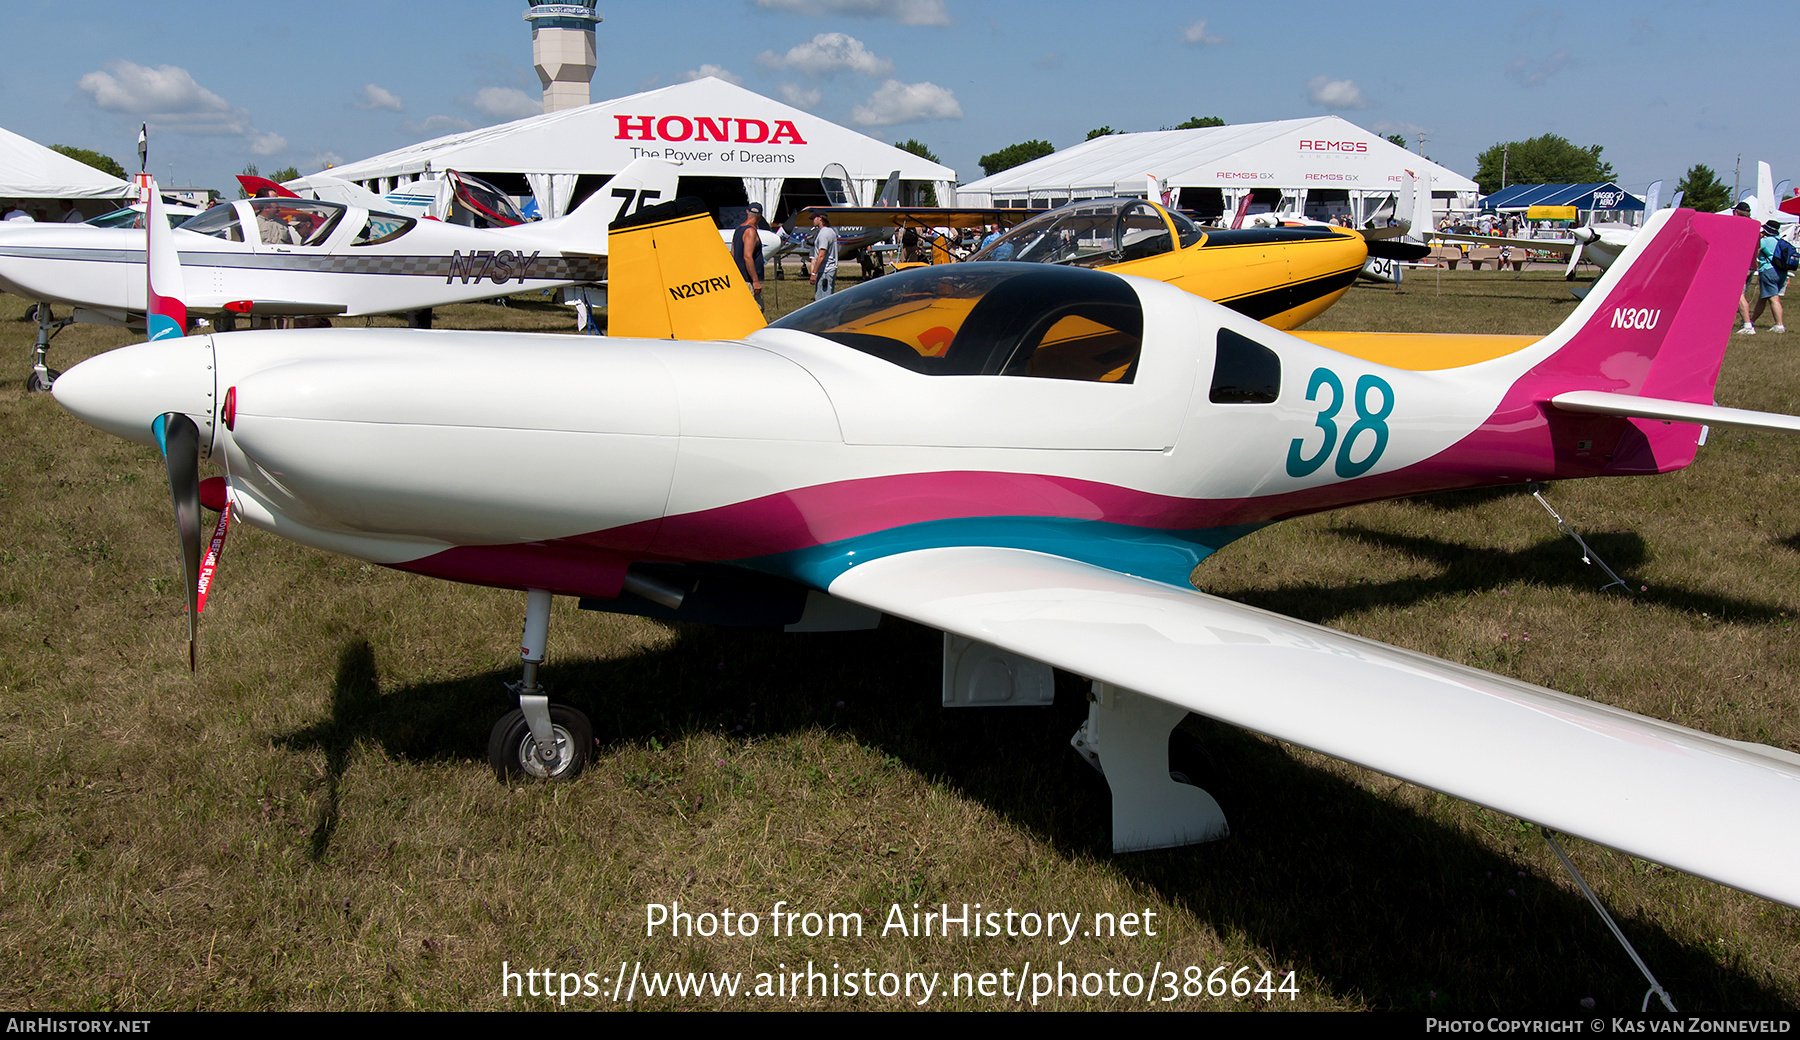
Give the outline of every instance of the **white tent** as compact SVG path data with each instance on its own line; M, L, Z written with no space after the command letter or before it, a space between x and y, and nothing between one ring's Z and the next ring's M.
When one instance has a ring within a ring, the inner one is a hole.
M1246 192L1258 190L1258 202L1280 190L1283 209L1318 210L1325 200L1356 215L1365 215L1375 201L1398 192L1408 172L1429 172L1435 199L1454 200L1459 208L1473 208L1478 188L1473 181L1336 116L1190 129L1121 134L1097 138L963 186L957 194L961 205L1034 206L1059 205L1072 199L1144 192L1145 175L1153 175L1181 194L1183 207L1232 211Z
M331 169L328 173L383 194L426 173L454 169L472 174L507 173L524 175L545 217L565 213L580 175L614 175L633 159L645 155L681 162L683 177L741 177L748 200L762 203L773 218L785 178L817 178L828 163L842 163L857 184L863 203L870 203L891 170L900 169L902 181L933 183L943 201L954 197L955 171L735 85L710 77L651 91L438 138Z
M132 185L4 129L0 129L0 198L17 199L37 198L48 199L125 198L135 194Z

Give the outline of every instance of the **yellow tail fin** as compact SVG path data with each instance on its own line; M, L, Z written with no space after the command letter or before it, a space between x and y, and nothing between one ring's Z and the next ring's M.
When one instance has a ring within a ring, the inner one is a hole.
M686 198L644 209L612 223L609 233L608 332L609 336L695 340L739 338L766 326L766 321L704 205L697 199Z

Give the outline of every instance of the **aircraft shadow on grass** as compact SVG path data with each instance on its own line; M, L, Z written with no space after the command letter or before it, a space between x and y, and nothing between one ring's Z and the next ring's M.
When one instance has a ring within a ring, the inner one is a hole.
M1366 788L1301 760L1292 748L1191 714L1183 728L1206 743L1220 769L1207 783L1232 822L1233 836L1215 844L1109 858L1113 870L1189 911L1221 936L1239 935L1282 958L1269 969L1299 969L1344 996L1417 1011L1553 1010L1582 1013L1581 999L1594 997L1596 1013L1637 1011L1645 983L1564 876L1540 869L1535 831L1506 815L1483 813L1485 824L1513 852L1500 855L1463 832L1377 795L1400 784L1382 777ZM678 625L674 645L615 659L554 658L543 675L553 694L588 713L601 750L708 734L762 738L822 729L841 733L982 804L1071 860L1109 860L1108 787L1066 745L1085 713L1085 682L1059 672L1056 704L1046 708L944 709L937 704L939 632L890 618L877 632L814 636ZM327 857L339 818L339 791L359 744L377 745L394 758L486 763L487 721L502 702L511 669L382 691L375 652L359 637L341 649L330 718L277 739L281 746L325 755L326 787L310 843L315 860ZM1622 927L1685 1011L1783 1009L1779 991L1742 964L1722 965L1705 947L1685 942L1623 905L1614 906ZM927 855L909 880L906 898L989 903L992 898L934 870Z
M1434 538L1396 534L1353 525L1331 529L1334 535L1366 545L1394 550L1441 567L1440 573L1385 582L1326 585L1307 584L1247 592L1243 599L1256 606L1321 624L1364 609L1411 606L1444 596L1493 590L1522 583L1596 591L1611 580L1598 566L1583 565L1579 547L1562 535L1544 539L1523 550L1507 551ZM1772 621L1786 615L1786 607L1776 603L1638 582L1628 594L1637 602L1729 621ZM1583 535L1592 552L1612 567L1630 585L1635 571L1650 560L1648 546L1636 532L1602 532Z

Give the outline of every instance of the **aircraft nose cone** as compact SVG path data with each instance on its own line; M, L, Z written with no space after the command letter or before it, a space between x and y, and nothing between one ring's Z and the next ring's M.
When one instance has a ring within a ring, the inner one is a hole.
M150 425L158 415L172 411L187 413L201 428L203 447L209 439L215 398L214 353L209 335L142 343L121 348L85 360L56 378L51 392L59 404L88 425L123 438L151 445L156 444Z

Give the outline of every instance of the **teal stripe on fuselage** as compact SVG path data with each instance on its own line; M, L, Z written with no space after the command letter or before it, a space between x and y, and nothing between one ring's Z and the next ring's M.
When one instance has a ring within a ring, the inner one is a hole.
M1037 551L1176 586L1189 587L1191 571L1211 553L1265 525L1249 524L1199 530L1171 531L1089 520L1035 517L979 517L942 520L910 525L788 552L739 560L735 563L784 577L821 590L857 563L926 548L988 546Z

